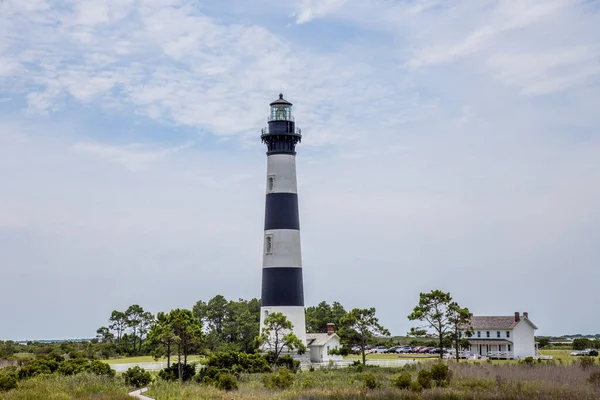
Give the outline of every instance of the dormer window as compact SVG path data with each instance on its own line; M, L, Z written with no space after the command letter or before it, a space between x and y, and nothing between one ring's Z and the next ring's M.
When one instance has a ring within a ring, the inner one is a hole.
M477 331L477 337L480 338L481 336L481 331Z
M500 338L501 336L501 332L499 331L497 331L497 338Z
M490 331L486 331L486 337L489 338L490 338Z
M509 338L510 338L510 331L506 331L506 337Z

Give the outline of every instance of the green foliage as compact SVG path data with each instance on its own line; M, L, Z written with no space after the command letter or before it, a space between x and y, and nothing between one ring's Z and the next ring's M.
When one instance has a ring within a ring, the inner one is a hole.
M151 374L138 366L133 367L128 369L123 375L126 383L131 386L138 388L143 387L149 384L152 380Z
M583 350L591 347L592 343L589 339L585 338L576 338L574 339L573 340L573 349L576 350Z
M226 372L228 370L221 370L218 368L213 366L209 366L200 370L198 374L193 378L196 382L209 385L213 384L219 379L221 371Z
M7 372L1 371L0 369L0 392L5 391L6 391L17 388L18 384L18 377L17 373L13 371Z
M366 364L365 345L377 334L389 336L390 332L380 324L377 317L375 316L376 310L375 308L365 309L359 309L355 308L341 318L341 324L345 337L354 337L361 349L363 364Z
M548 347L548 346L550 343L550 339L546 337L542 337L544 338L539 338L538 342L538 346L539 348L543 348Z
M430 369L432 379L438 387L444 387L448 385L450 381L451 377L451 372L448 367L449 366L441 363L437 363L432 365Z
M600 371L596 371L591 373L589 379L588 377L588 382L594 386L598 389L600 389Z
M280 367L286 368L295 373L300 369L300 361L296 360L290 355L281 356L274 362L274 357L272 353L267 354L267 359L273 364Z
M104 375L110 377L114 377L116 373L109 365L103 362L96 360L92 360L89 364L87 368L87 371L94 374L99 375Z
M292 386L294 381L294 375L288 368L284 368L274 373L263 376L263 384L266 388L271 389L286 389Z
M265 318L262 332L258 340L260 344L272 353L271 361L275 365L284 349L291 351L297 350L298 354L302 354L306 351L306 347L302 342L293 332L293 325L284 314L277 312L273 312Z
M533 357L530 356L526 357L518 363L528 365L533 365L534 361Z
M579 359L579 366L584 370L591 368L595 365L595 359L592 357L586 356L584 356Z
M172 380L172 376L176 379L180 379L179 370L180 372L180 367L179 363L174 363L169 367L165 368L159 372L159 378L166 380ZM182 364L181 367L182 374L181 379L183 381L189 381L194 377L195 373L195 365L189 364Z
M54 360L42 358L36 358L25 363L19 371L19 379L24 379L29 378L40 375L51 374L55 372L59 367L60 363Z
M405 371L400 374L395 378L392 381L392 385L398 388L403 389L410 389L412 382L413 382L412 377L410 373Z
M446 293L439 290L433 290L428 293L420 293L419 303L408 317L409 320L413 321L417 320L425 323L423 326L410 328L409 336L426 336L429 330L433 331L438 339L438 345L440 349L444 348L447 341L453 343L457 353L457 360L459 359L458 354L460 347L461 333L469 337L472 333L472 329L469 324L472 316L468 308L463 308L453 301L450 293ZM442 351L439 358L443 357Z
M331 305L324 301L322 301L316 306L306 308L306 326L308 332L319 332L323 333L327 332L327 324L332 323L336 326L341 326L341 320L347 313L343 306L339 302L335 302Z
M161 379L165 381L174 381L178 379L173 370L169 368L166 368L159 371L158 376Z
M421 369L423 370L420 370L417 377L417 381L421 386L422 388L427 389L431 388L432 386L432 379L433 381L432 375L430 371L426 369Z
M272 372L271 368L266 358L259 354L250 354L239 352L218 352L209 357L206 365L210 367L215 367L218 369L223 369L232 371L234 368L240 372L249 373L255 373Z
M90 361L84 358L76 358L67 360L60 364L59 368L58 368L57 372L63 375L75 375L87 371L90 364Z
M229 373L221 373L218 380L216 384L216 387L221 390L230 391L239 389L238 388L238 383L234 376L233 376Z
M363 384L365 388L370 389L375 389L379 387L380 387L380 383L377 379L375 375L371 374L365 374L363 377Z

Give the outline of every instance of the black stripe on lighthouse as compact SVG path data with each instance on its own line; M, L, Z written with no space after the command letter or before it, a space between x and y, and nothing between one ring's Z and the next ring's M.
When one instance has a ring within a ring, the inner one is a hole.
M282 229L290 229L299 230L298 197L296 193L270 193L266 196L265 219L265 230Z
M261 306L304 306L302 268L287 268L276 267L272 268L263 268L262 279L262 287Z

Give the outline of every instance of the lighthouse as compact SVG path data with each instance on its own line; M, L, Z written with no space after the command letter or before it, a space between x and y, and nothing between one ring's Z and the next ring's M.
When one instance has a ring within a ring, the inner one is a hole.
M264 327L264 320L270 313L277 312L283 313L293 325L293 332L306 346L306 334L301 249L296 172L296 146L301 140L301 130L296 128L292 112L292 104L280 94L278 99L270 103L270 115L268 119L268 127L262 130L261 138L267 147L267 168L265 218L263 248L262 288L260 327Z

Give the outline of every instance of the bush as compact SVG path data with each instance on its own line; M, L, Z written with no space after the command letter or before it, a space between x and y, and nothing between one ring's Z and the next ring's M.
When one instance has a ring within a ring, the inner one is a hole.
M9 373L0 373L0 392L2 391L6 391L17 388L18 384L18 382L17 375L13 373L7 374Z
M90 365L89 360L82 358L77 358L71 359L65 361L61 363L57 371L62 374L67 376L74 375L87 371Z
M199 383L206 384L208 385L213 384L219 380L221 372L219 368L212 366L206 367L200 370L198 374L195 376L194 380ZM225 371L227 370L222 370Z
M48 374L52 374L58 369L60 365L57 361L45 359L37 358L27 362L19 371L18 375L19 379L24 379L40 375Z
M533 365L534 361L533 357L529 356L527 357L525 357L520 363L528 365Z
M402 372L402 373L392 380L392 385L398 388L403 389L409 389L413 381L412 380L411 374L408 372Z
M259 354L250 354L239 352L233 352L218 352L213 354L206 363L207 367L214 367L218 369L222 369L232 371L235 366L238 371L246 373L259 373L272 372L272 370L267 359L263 356Z
M585 370L594 366L595 364L595 359L591 357L587 356L583 356L579 361L579 364L581 368Z
M590 377L588 378L588 382L598 388L600 388L600 371L596 371L596 372L591 373Z
M414 392L421 392L423 389L422 385L417 381L412 381L410 385L410 390Z
M446 364L437 363L432 365L430 370L432 379L434 380L437 386L442 387L446 386L449 384L451 377L451 372Z
M88 372L98 375L104 375L110 377L114 377L116 373L109 365L103 362L96 360L94 360L89 363L87 370Z
M288 368L283 368L276 373L263 376L263 384L266 388L271 389L286 389L292 386L294 379L294 375Z
M159 377L165 380L175 380L179 379L179 363L171 364L171 367L165 368L159 372ZM196 371L195 370L195 364L182 364L182 380L187 381L191 380L194 376ZM162 376L160 375L162 371ZM175 378L173 379L171 377L171 376Z
M166 368L159 371L158 376L161 379L167 381L173 381L177 380L177 378L174 373L170 368Z
M379 387L380 385L375 376L376 375L370 374L365 374L363 378L363 383L366 388L371 389L375 389Z
M123 374L125 381L128 385L133 386L137 388L145 386L149 384L152 380L151 374L138 366L133 366L135 367L130 368Z
M417 381L422 387L422 388L427 389L431 388L432 384L432 375L430 371L426 369L421 369L418 374Z
M227 373L221 373L217 382L216 387L221 390L229 391L238 389L238 383L237 381L231 374Z

